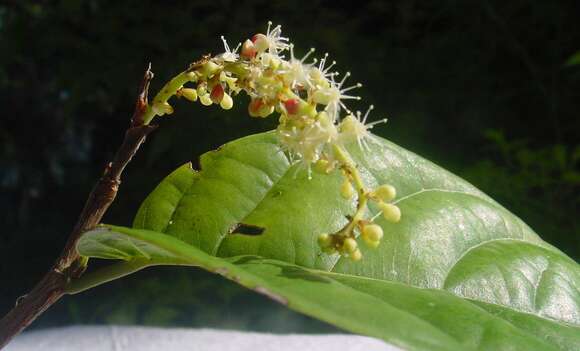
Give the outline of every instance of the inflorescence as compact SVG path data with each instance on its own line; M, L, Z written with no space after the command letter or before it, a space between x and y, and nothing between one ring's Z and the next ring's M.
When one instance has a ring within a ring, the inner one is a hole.
M266 34L258 33L232 50L222 35L225 52L214 57L205 56L168 82L150 103L145 114L145 123L149 123L154 117L173 113L173 107L167 102L173 95L208 106L215 104L226 110L232 109L234 97L243 91L251 97L247 112L251 117L264 118L276 112L280 115L277 134L282 148L293 162L300 163L310 178L312 170L326 175L338 170L342 173L344 180L339 190L343 198L350 200L356 197L356 210L344 227L336 233L318 235L318 242L322 251L328 254L338 253L355 261L361 260L362 256L356 239L359 235L369 247L377 248L383 236L383 229L373 222L377 216L367 217L367 205L369 201L375 202L387 221L398 222L401 216L400 208L390 202L396 197L396 189L387 183L372 190L367 189L354 162L344 146L356 141L361 149L368 149L368 142L373 142L374 137L369 131L378 123L385 123L386 119L370 123L365 123L373 107L369 107L365 114L350 112L344 101L351 99L361 100L359 96L351 95L352 90L361 87L360 83L347 86L348 72L341 77L339 73L331 70L336 62L329 62L327 53L320 60L314 59L308 61L315 49L311 49L301 58L295 57L293 45L288 38L281 36L281 25L273 27L269 21ZM192 84L196 87L185 87Z

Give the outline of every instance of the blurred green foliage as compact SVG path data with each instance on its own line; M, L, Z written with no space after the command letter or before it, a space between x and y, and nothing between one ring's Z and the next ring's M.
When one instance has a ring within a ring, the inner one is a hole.
M473 183L486 190L488 194L508 208L517 209L517 213L548 242L555 243L566 251L566 247L573 249L568 251L577 257L580 244L580 222L575 214L580 213L580 144L573 147L557 144L536 148L529 147L530 141L525 139L508 140L504 132L496 130L488 130L483 134L490 144L486 146L489 155L463 170L462 175Z
M580 40L580 1L422 1L410 0L354 2L313 0L308 2L211 0L207 1L13 0L0 3L0 225L1 278L0 312L4 311L45 272L60 250L93 183L119 143L132 111L138 84L149 61L156 75L152 89L157 90L164 81L204 53L222 51L219 35L224 34L232 44L264 29L268 19L282 24L286 33L296 42L298 55L312 46L331 54L340 71L351 70L354 78L366 84L361 93L365 103L377 106L373 117L389 116L389 123L374 130L381 135L465 177L529 223L540 235L576 259L580 258L578 159L580 132L580 66L576 64ZM234 304L254 306L262 318L270 313L287 317L286 312L261 298L248 299L248 292L200 273L181 273L178 269L147 273L100 289L89 304L83 295L65 300L56 311L43 317L46 323L117 322L196 325L224 324L223 313ZM110 223L128 224L144 196L172 169L229 140L274 127L274 122L249 119L241 102L228 112L178 102L174 116L158 121L162 126L148 141L128 169L119 196L105 219ZM248 316L246 325L265 325ZM239 326L250 307L232 324ZM212 301L215 291L228 296Z

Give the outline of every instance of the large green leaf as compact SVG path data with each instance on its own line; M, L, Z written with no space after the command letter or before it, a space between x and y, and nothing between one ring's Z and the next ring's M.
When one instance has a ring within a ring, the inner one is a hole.
M266 133L237 140L201 157L201 172L194 172L189 165L184 165L167 177L144 202L134 221L134 228L102 227L84 235L78 247L83 256L125 260L74 284L81 286L96 284L150 265L169 264L193 265L217 272L246 286L268 295L292 308L354 332L374 336L411 350L468 350L472 349L575 350L580 348L580 270L577 263L543 241L519 219L468 183L404 149L383 140L371 144L371 150L363 153L354 145L349 148L369 186L387 183L395 185L400 196L397 202L403 213L401 222L394 225L378 219L386 234L378 249L363 249L364 260L355 262L321 253L316 241L318 233L336 231L346 223L345 215L353 212L354 203L341 198L338 192L341 179L339 174L315 175L309 180L304 170L291 165L277 145L275 135Z

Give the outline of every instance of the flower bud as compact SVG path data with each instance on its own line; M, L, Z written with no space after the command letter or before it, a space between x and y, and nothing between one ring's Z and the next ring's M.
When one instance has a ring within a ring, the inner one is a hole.
M328 105L332 99L331 95L325 90L316 90L312 95L312 101L313 101L318 104Z
M343 243L343 250L346 252L350 254L354 253L358 248L358 246L356 240L352 238L346 238Z
M386 220L390 222L395 223L399 222L401 217L401 212L399 208L395 205L387 203L381 202L379 206L383 214L383 216Z
M211 99L213 103L219 104L222 100L224 98L224 94L225 94L223 86L220 84L216 84L212 89L210 96Z
M193 102L197 100L198 99L198 95L196 89L188 88L181 88L179 92L181 96L182 96L188 100Z
M357 249L352 253L351 253L349 257L354 261L360 261L362 258L362 254L360 250L358 249Z
M208 61L202 65L199 71L202 75L206 77L210 77L214 75L214 74L222 67L212 61Z
M315 91L312 95L312 99L315 103L319 104L328 105L329 103L339 101L341 96L339 89L333 86L329 88L320 88Z
M233 100L231 96L229 94L225 93L220 103L220 105L224 110L228 110L232 108L233 106Z
M272 70L276 70L280 66L281 62L279 58L275 55L267 53L263 53L260 57L261 62L264 67L268 67L272 69Z
M261 53L262 52L266 51L269 47L269 41L266 35L259 33L252 37L252 41L256 50Z
M345 179L340 188L340 193L343 198L348 200L352 198L354 196L355 192L355 191L351 183L348 179Z
M275 108L273 105L269 105L265 104L260 110L259 113L259 117L265 118L266 117L267 117L274 112Z
M186 75L190 82L196 82L198 78L198 75L193 71L186 73Z
M174 111L173 107L168 103L166 102L158 102L153 104L152 108L155 113L160 116L162 116L166 114L172 114Z
M196 89L197 91L198 96L200 96L200 97L206 94L207 92L207 86L204 82L203 84L198 84Z
M362 237L366 242L370 241L371 242L378 242L382 239L383 235L383 231L381 227L379 225L373 224L369 224L364 226L362 233Z
M284 106L288 114L293 115L294 115L298 112L300 105L300 103L298 99L289 99L284 102Z
M319 159L319 160L315 162L313 167L314 171L320 174L330 174L331 172L334 168L334 164L325 159Z
M260 117L264 118L268 116L272 113L273 113L275 109L276 108L272 105L267 104L264 100L260 99L252 99L248 107L248 111L251 117Z
M385 201L389 201L393 200L396 196L396 189L391 185L389 185L385 184L380 186L376 189L374 190L373 194L381 200Z
M326 248L331 246L332 244L332 239L330 235L325 233L324 234L320 234L318 237L318 245L322 248Z
M300 112L299 110L300 115L305 115L309 117L315 117L318 113L314 104L305 103L300 105Z
M263 100L259 99L253 99L250 102L249 106L248 104L248 112L251 117L259 117L259 111L263 104L264 104Z
M246 59L251 59L255 57L257 53L257 51L255 47L253 42L249 40L246 40L243 44L241 48L240 56Z
M210 97L210 94L205 93L207 94L201 95L200 94L199 99L202 105L207 106L211 105L213 103Z

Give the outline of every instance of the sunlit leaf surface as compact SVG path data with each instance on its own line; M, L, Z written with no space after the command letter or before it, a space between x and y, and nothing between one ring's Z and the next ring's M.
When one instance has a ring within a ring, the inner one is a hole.
M79 245L80 252L86 256L124 260L116 264L130 272L149 265L170 264L199 266L267 295L291 308L354 332L377 337L410 350L580 350L580 270L578 264L555 248L544 242L522 221L468 183L418 156L382 139L363 154L356 144L349 148L368 185L393 184L398 190L397 204L404 214L400 223L392 224L379 218L376 222L384 228L385 236L378 249L367 249L361 242L364 258L359 262L321 253L317 243L317 234L336 231L346 223L346 215L353 212L355 203L339 196L340 174L314 175L311 181L299 166L292 166L277 145L274 133L265 133L237 140L202 156L199 173L187 165L180 167L159 184L142 205L131 228L104 226L84 235ZM379 211L371 205L371 215Z

